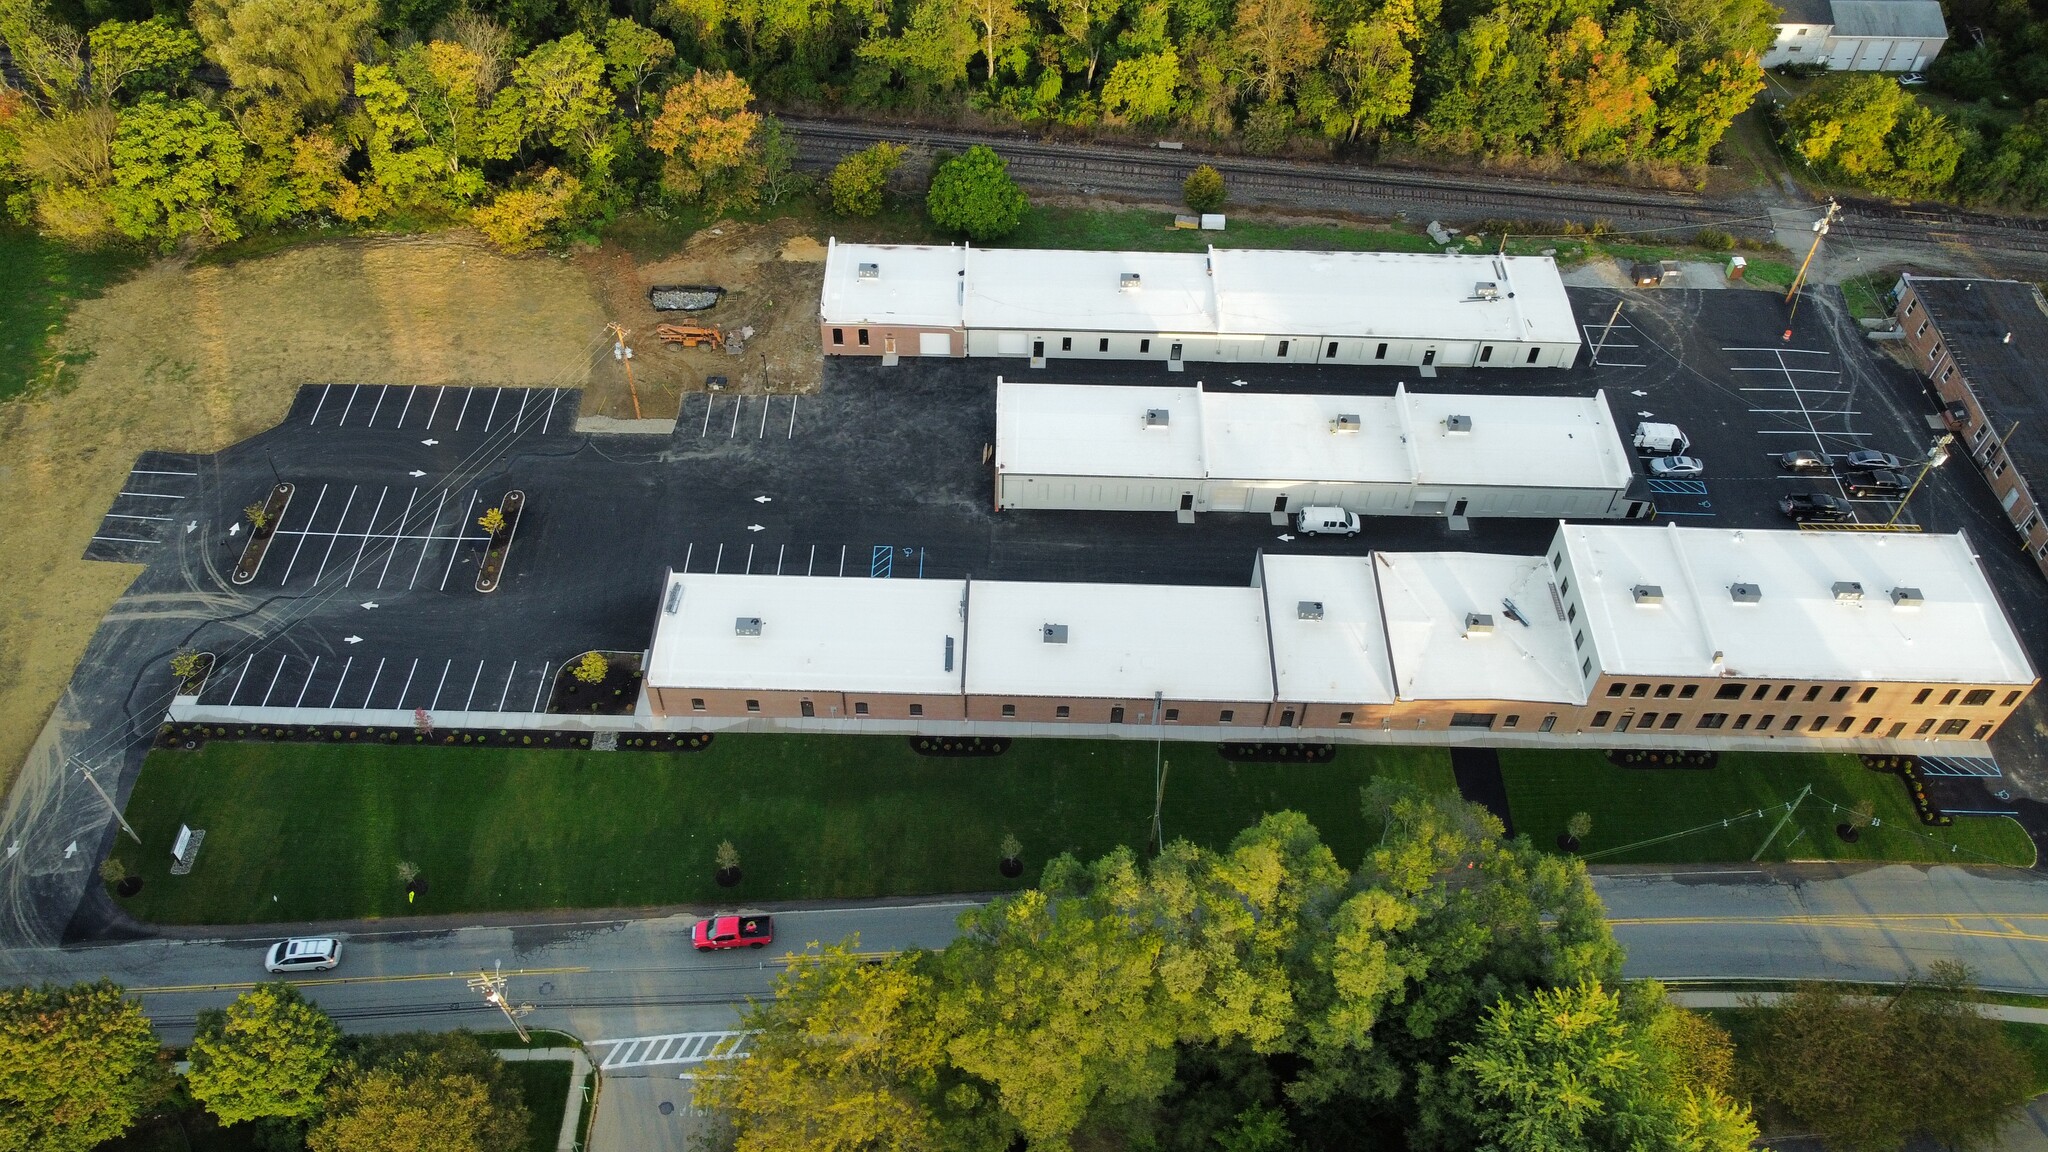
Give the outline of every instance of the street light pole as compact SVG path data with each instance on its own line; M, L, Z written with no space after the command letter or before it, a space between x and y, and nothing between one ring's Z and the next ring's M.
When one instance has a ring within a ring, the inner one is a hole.
M1886 522L1887 527L1895 526L1905 510L1911 498L1930 471L1945 459L1947 446L1954 441L1953 433L1944 433L1931 445L1911 486L1901 497L1891 516Z
M505 996L506 980L501 971L502 961L494 961L494 969L489 972L480 972L478 976L466 982L468 987L482 992L485 1000L500 1009L523 1043L531 1043L531 1036L518 1018L531 1010L529 1006L524 1006L516 1013Z

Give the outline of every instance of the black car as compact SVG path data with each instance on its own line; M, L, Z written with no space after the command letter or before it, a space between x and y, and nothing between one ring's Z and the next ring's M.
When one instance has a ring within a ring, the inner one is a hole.
M1801 449L1784 453L1779 458L1780 467L1786 471L1798 473L1827 473L1833 470L1827 455L1814 451Z
M1817 522L1838 522L1850 519L1854 512L1847 501L1834 495L1819 493L1802 493L1781 498L1778 506L1782 514L1798 523Z
M1899 474L1890 470L1878 469L1870 471L1851 474L1843 480L1844 489L1851 497L1866 498L1894 498L1906 491L1907 481Z

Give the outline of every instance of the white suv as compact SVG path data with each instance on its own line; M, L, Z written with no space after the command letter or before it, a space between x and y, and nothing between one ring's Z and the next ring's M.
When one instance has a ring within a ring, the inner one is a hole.
M265 967L271 973L285 973L313 970L331 970L338 964L342 947L340 942L331 938L294 938L273 945L266 954Z
M1359 534L1361 523L1357 515L1333 506L1310 506L1302 509L1297 516L1297 529L1303 536L1312 536L1326 534L1354 537Z

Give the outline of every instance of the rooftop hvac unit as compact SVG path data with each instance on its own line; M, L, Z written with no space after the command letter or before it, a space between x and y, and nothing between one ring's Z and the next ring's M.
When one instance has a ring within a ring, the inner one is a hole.
M954 670L955 650L955 638L949 635L945 639L944 658L944 670L950 672Z
M1164 429L1168 427L1170 418L1169 409L1146 409L1143 418L1143 427L1150 429Z
M858 278L862 280L875 280L879 278L879 264L870 262L863 262L858 265Z
M1480 281L1475 284L1474 298L1480 300L1498 300L1500 296L1500 289L1497 281Z
M1064 644L1068 642L1068 626L1064 624L1057 624L1047 623L1042 626L1042 638L1045 643L1052 644Z
M1489 635L1494 631L1494 620L1490 614L1471 612L1465 616L1465 632L1466 636Z
M1833 596L1837 601L1848 602L1860 602L1864 596L1864 588L1860 582L1848 581L1838 581L1833 583L1831 588Z
M1661 586L1650 584L1637 584L1632 587L1631 591L1635 603L1639 605L1660 605L1665 601Z
M1119 274L1119 291L1130 292L1138 291L1141 286L1141 275L1137 273L1127 272Z
M1473 419L1468 415L1453 414L1446 417L1445 426L1447 434L1458 435L1469 434L1473 428Z
M1891 599L1895 606L1902 607L1919 607L1925 602L1920 588L1900 586L1891 590Z
M1729 586L1729 591L1733 602L1743 604L1756 604L1761 602L1761 590L1758 585L1743 583L1736 583Z
M667 595L664 611L669 615L673 615L677 612L682 594L682 585L679 582L672 584Z
M758 636L762 635L763 621L758 617L741 617L736 619L735 628L735 634L739 636Z
M1335 433L1356 433L1362 430L1362 422L1359 414L1340 414L1330 421L1330 432Z
M1298 601L1297 609L1298 619L1318 621L1324 619L1324 607L1322 601Z

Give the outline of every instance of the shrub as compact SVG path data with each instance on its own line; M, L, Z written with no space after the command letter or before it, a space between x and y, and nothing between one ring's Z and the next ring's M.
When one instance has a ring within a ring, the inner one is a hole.
M1226 190L1223 177L1214 167L1205 164L1198 167L1186 177L1183 186L1183 199L1189 208L1198 213L1211 213L1220 209L1226 201Z
M882 209L888 179L907 153L905 146L884 142L878 143L845 157L835 166L827 180L827 189L834 210L847 216L873 216Z
M1028 200L1007 171L1007 163L987 146L975 145L958 157L943 161L936 170L927 197L927 210L933 222L944 229L963 233L975 241L989 241L1008 235L1021 224Z

